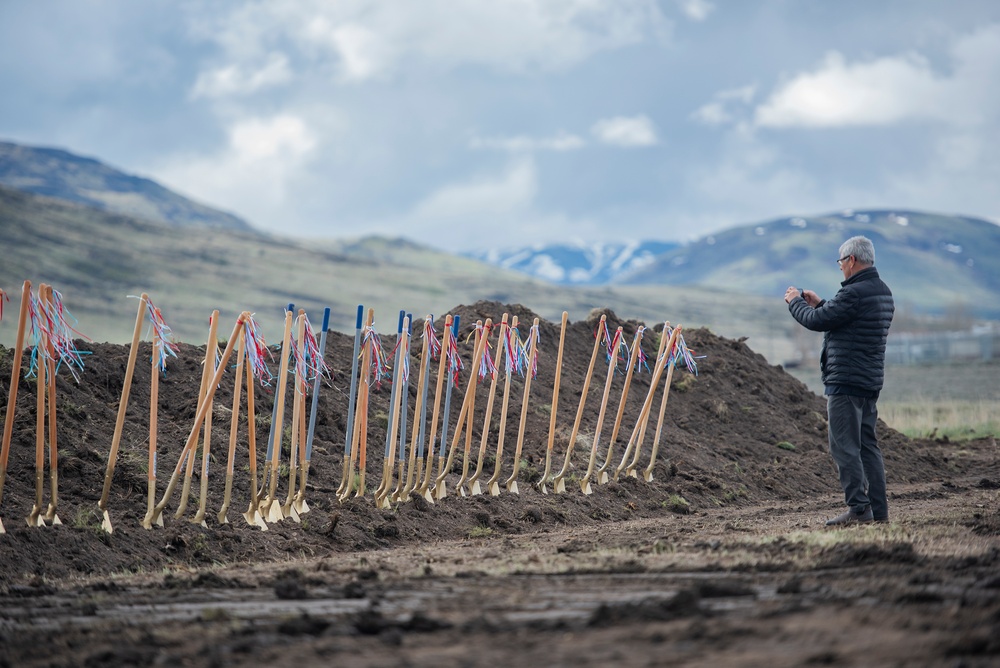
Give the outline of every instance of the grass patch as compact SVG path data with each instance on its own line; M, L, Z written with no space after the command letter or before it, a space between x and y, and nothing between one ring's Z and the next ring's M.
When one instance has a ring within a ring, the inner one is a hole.
M673 383L672 388L675 391L683 393L691 389L697 381L697 377L692 374L688 374L683 376L680 380Z
M726 488L722 498L723 502L728 503L735 501L739 499L748 497L749 493L748 488L743 483L736 488Z
M470 530L467 535L469 539L486 538L493 536L493 528L487 527L480 525L478 525Z
M919 400L902 402L885 402L879 405L879 416L890 426L911 438L934 437L947 437L952 440L966 440L989 436L1000 437L1000 401Z
M103 517L93 508L89 507L79 507L72 521L73 528L102 530Z
M672 494L660 504L672 512L680 514L686 514L690 513L690 503L682 496L678 494Z

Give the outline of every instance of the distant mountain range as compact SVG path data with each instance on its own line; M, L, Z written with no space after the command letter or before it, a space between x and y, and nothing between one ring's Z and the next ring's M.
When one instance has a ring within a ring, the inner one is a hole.
M469 256L504 268L527 274L540 279L563 285L604 285L616 282L620 278L631 274L654 262L657 257L679 247L680 243L670 242L647 241L628 243L584 243L552 244L509 250L492 249L484 252L470 253Z
M481 253L476 256L493 264L562 284L609 284L694 286L773 297L782 294L790 284L810 289L829 297L838 289L842 276L836 265L838 247L850 236L865 235L875 243L877 268L893 290L899 306L930 314L941 314L957 307L981 318L1000 319L1000 227L988 220L904 210L846 210L825 215L788 217L734 227L683 245L660 242L584 246L554 245Z
M843 277L836 264L838 247L850 236L863 235L871 239L876 247L876 267L894 292L898 306L910 306L927 313L941 313L959 306L983 318L1000 319L1000 226L983 219L900 210L847 210L836 213L804 217L788 217L728 229L663 254L642 268L619 279L621 283L692 285L764 295L781 295L790 284L815 290L822 296L833 295Z
M206 227L239 230L249 230L250 225L238 217L196 202L175 193L152 180L124 173L94 159L79 156L61 149L31 147L0 141L0 184L23 191L83 204L106 211L173 225Z
M459 257L398 239L372 238L326 242L283 238L258 231L239 218L189 200L148 179L124 174L98 161L57 149L33 148L0 142L0 238L5 252L0 267L0 286L11 293L23 280L46 281L74 291L96 335L118 338L117 328L102 334L103 316L121 308L120 296L150 289L188 322L176 328L189 340L199 332L207 310L218 304L241 304L276 315L287 301L334 307L333 321L340 327L353 327L354 301L422 311L485 299L522 302L550 319L566 308L574 318L605 305L635 317L656 319L665 311L677 322L694 322L732 333L765 329L777 337L785 314L780 298L789 284L830 296L838 289L837 249L847 237L863 233L875 241L878 267L896 295L898 306L919 314L941 315L957 309L981 318L1000 319L1000 226L982 219L899 210L843 211L819 216L789 217L731 228L686 244L653 241L618 244L559 244Z

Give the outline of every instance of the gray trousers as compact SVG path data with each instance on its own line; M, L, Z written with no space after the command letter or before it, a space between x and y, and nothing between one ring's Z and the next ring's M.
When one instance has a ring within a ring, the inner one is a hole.
M860 514L870 505L875 519L888 519L888 511L884 465L875 430L877 419L876 400L848 395L829 395L828 401L829 437L830 452L837 466L841 485L844 491L846 504L854 511Z

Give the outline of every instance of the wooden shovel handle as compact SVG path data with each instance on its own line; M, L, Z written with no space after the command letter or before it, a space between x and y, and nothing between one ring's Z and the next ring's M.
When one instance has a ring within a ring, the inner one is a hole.
M576 415L568 444L563 466L560 472L553 479L560 480L568 473L571 457L579 430L595 366L601 343L604 337L604 324L606 320L606 315L602 315L599 322L594 344L586 375L582 385L581 395Z
M531 363L537 349L538 336L537 331L539 319L535 317L532 327L529 331L528 362L528 367L525 377L518 436L513 464L513 472L507 483L508 487L515 482L518 476L520 465L520 461L525 435L525 430L529 406L529 400L532 381Z
M478 380L478 368L481 363L487 338L483 336L479 344L475 349L472 366L470 370L469 378L461 410L453 434L453 438L448 457L448 463L444 470L440 472L437 479L439 483L443 480L452 461L465 425L465 421L469 416L469 410L473 400ZM485 327L491 327L492 323L491 319L486 319Z
M489 393L482 430L480 447L478 457L476 470L469 480L470 485L474 483L481 477L488 440L499 374L499 367L502 357L504 337L508 328L508 314L504 313L502 317L494 359L493 366L494 370Z
M211 380L206 400L201 403L195 417L194 423L179 457L178 465L175 469L166 491L155 509L156 516L160 514L171 496L176 486L182 461L194 447L197 440L198 434L209 408L210 403L207 399L213 396L224 372L236 340L244 325L249 313L243 311L239 316L222 355L220 363ZM156 517L151 518L155 521Z
M630 439L617 470L617 474L626 468L633 469L638 459L649 417L647 413L646 419L642 423L642 427L636 439ZM665 321L663 329L659 338L659 344L656 359L657 363L663 356L668 337L667 338L666 333L670 325L669 321ZM634 448L635 452L635 457L630 464L626 464ZM651 387L655 387L655 383L651 383Z
M595 467L597 450L600 434L602 429L616 365L616 357L617 351L613 350L609 350L610 356L606 380L597 422L595 429L594 439L587 472L583 481L588 481L592 475ZM619 334L623 331L620 325L616 331L616 335L611 340L616 342Z
M134 369L135 365L142 325L146 312L148 297L147 293L142 293L135 323L121 396L118 408L118 413L106 470L105 479L99 506L101 510L106 510L107 502L121 440Z
M21 299L14 354L11 370L11 378L8 396L2 443L0 450L0 500L2 500L3 490L3 480L5 479L10 448L18 388L18 383L22 362L24 343L31 291L31 282L26 280L22 286Z

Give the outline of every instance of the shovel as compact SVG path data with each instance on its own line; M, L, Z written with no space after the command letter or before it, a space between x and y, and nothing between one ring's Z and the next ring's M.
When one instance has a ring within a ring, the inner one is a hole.
M650 462L643 474L646 481L650 483L653 479L652 472L658 453L662 430L663 420L670 390L673 372L676 365L678 354L674 354L675 346L680 334L681 326L679 325L675 329L667 348L664 359L669 358L669 365L659 412L657 425L652 448Z
M101 498L98 505L103 517L102 528L109 533L114 532L107 508L108 498L121 440L125 417L141 332L142 323L144 319L148 297L147 293L142 293L133 333L121 397L119 402L117 419L107 466Z
M210 442L212 418L212 403L208 398L208 381L214 375L216 354L218 345L217 330L219 311L215 310L212 315L210 322L210 331L207 343L199 399L199 403L207 401L208 403L204 419L203 450L203 468L206 461L204 451L210 447ZM175 519L182 517L187 508L197 452L197 444L189 450L187 457L187 466L179 504L175 515Z
M461 496L467 496L469 492L464 488L468 479L471 454L471 447L473 427L473 419L475 407L475 393L472 394L472 402L469 408L469 417L466 421L466 440L463 455L463 465L461 477L456 485L456 489ZM477 321L475 332L474 346L474 350L477 350L481 339L488 337L488 331L484 329L482 321ZM478 374L481 368L477 367L471 371ZM488 341L483 349L488 348Z
M217 517L219 524L229 524L227 515L231 501L234 472L235 453L238 431L243 375L245 360L244 332L241 330L237 343L238 349L233 396L232 413L225 487L223 503Z
M288 364L291 348L291 337L293 317L291 310L286 310L276 396L277 404L272 428L274 433L274 443L271 454L270 475L267 496L261 504L262 516L266 513L268 522L280 522L285 518L281 511L276 495L283 434L284 409L288 372Z
M616 440L619 432L634 371L643 335L644 327L639 327L636 331L631 350L625 379L615 421L609 441L605 462L597 471L599 485L606 483L610 480L607 472L611 465Z
M342 467L342 480L336 492L338 497L345 493L347 487L349 471L349 464L351 457L351 443L353 435L353 430L358 383L358 370L364 306L359 304L357 308L356 327L351 364L352 362L347 421L345 432L345 446ZM326 317L324 323L324 335L326 330Z
M512 358L516 354L511 349L510 336L509 332L505 332L502 341L504 350L506 351L505 376L504 392L502 401L498 434L498 441L493 474L485 484L491 496L499 496L499 486L498 482L501 474L503 448L505 440L505 430L509 404L511 376L515 365ZM518 318L515 314L511 321L511 329L516 329L518 322Z
M630 439L620 462L613 475L613 479L617 481L622 471L626 469L629 458L635 449L635 460L637 460L644 439L649 417L647 413L646 419L642 422L642 426L637 439ZM669 321L664 323L664 328L660 336L659 346L656 357L657 362L662 357L668 338L667 333L669 331ZM656 387L652 383L650 387Z
M494 403L499 376L498 367L504 347L503 343L506 339L506 335L508 327L508 314L504 313L502 317L498 338L498 342L493 363L493 371L483 426L476 470L469 481L470 495L478 495L482 493L479 482L483 469Z
M528 362L526 371L517 444L516 447L512 474L506 482L507 490L513 493L518 493L517 480L519 472L527 416L529 408L529 398L532 381L534 374L532 368L534 359L537 352L539 318L535 318L529 336Z
M617 350L622 334L622 328L620 325L608 349L609 355L608 371L597 422L594 437L588 468L585 475L580 484L582 492L588 495L592 493L590 481L594 471L600 434L602 429L610 392L616 366Z
M173 492L179 479L183 464L188 455L196 446L198 435L210 407L210 402L221 380L236 340L243 329L245 318L249 317L249 313L243 311L238 318L233 331L228 340L219 364L209 384L206 400L201 402L197 411L192 428L184 447L181 452L179 458L167 487L160 501L154 508L154 514L150 521L157 522Z
M355 498L364 497L365 490L368 416L370 385L372 373L371 367L372 349L374 342L368 338L367 333L362 362L364 381L359 389L357 405L358 409L355 414L355 421L353 431L351 471L345 496L350 493L351 486L353 482L354 456L358 455L359 478ZM373 325L373 309L368 310L366 331L370 332Z
M208 465L212 455L212 411L214 403L205 389L205 399L208 403L208 410L205 415L204 433L202 437L201 452L201 475L200 492L198 496L198 509L191 520L191 524L198 524L207 529L208 525L205 521L205 516L208 510ZM205 371L212 370L207 377L214 375L216 355L219 351L218 326L219 312L212 313L212 323L209 329L208 344L205 349ZM188 495L191 490L191 483L194 473L194 464L198 457L198 450L195 446L188 455L188 465L187 472L184 476L184 487L181 491L181 501L174 516L179 520L187 509ZM202 378L207 378L203 373Z
M456 315L452 321L450 336L445 336L446 347L443 348L443 354L448 358L447 373L442 421L442 431L438 455L438 468L439 472L430 491L433 498L443 498L445 492L444 479L451 464L450 460L446 463L446 454L448 431L450 419L450 410L451 396L458 370L454 368L455 360L451 352L451 347L456 339L460 323L460 316Z
M387 494L392 479L395 448L396 413L398 409L397 398L399 394L400 380L402 375L401 352L402 347L405 316L405 310L400 310L399 315L397 333L397 341L393 363L393 373L386 432L382 471L382 478L374 494L376 505L380 505L383 496ZM389 458L392 452L393 457Z
M269 530L259 510L258 475L256 443L256 428L254 377L253 368L247 370L246 379L249 465L251 478L250 493L251 497L248 511L242 514L247 523L252 526L257 526L264 531Z
M452 325L452 315L446 315L442 336L442 344L439 359L439 367L432 413L430 434L427 440L426 467L424 471L424 477L417 490L429 503L433 503L433 496L430 492L429 487L433 471L433 462L438 420L441 402L442 388L448 374L448 355ZM450 384L450 380L446 381Z
M399 438L398 477L397 487L389 496L390 501L397 503L401 501L402 492L406 482L405 478L406 470L406 435L408 424L409 396L409 379L410 345L412 341L412 313L407 313L408 324L407 331L407 348L402 354L407 372L407 376L401 390L402 397L401 401Z
M310 410L310 414L306 445L305 458L302 464L300 490L294 502L297 511L300 515L309 512L309 507L305 499L305 494L311 461L311 456L317 416L318 403L321 375L318 370L314 379ZM325 356L326 342L331 310L328 306L324 311L324 316L318 349L320 357Z
M11 371L11 379L7 402L2 444L0 448L0 503L2 503L11 441L18 389L18 382L22 364L23 350L29 306L31 287L30 281L23 281L17 332ZM0 534L6 533L3 524L0 519Z
M568 445L563 466L559 473L552 480L554 493L565 493L565 484L564 479L567 474L571 461L571 457L579 430L600 346L604 335L606 316L602 314L598 327L594 345L586 376L582 386L580 401Z
M474 350L473 361L463 402L455 428L454 435L448 456L446 465L442 468L437 479L437 498L441 499L446 496L446 492L444 480L451 467L466 419L471 419L470 409L474 403L474 398L478 380L478 369L485 349L486 337L481 337L479 344ZM492 325L492 321L488 318L484 326L489 329Z
M304 336L305 318L305 311L300 308L296 321L295 357L295 369L293 381L293 403L289 449L289 473L287 495L284 503L281 507L281 511L284 517L291 518L294 522L299 523L300 519L293 505L297 482L298 462L300 447L304 442L304 430L302 429L303 409L305 394Z
M561 372L563 357L565 336L568 318L568 314L565 310L562 314L560 335L554 381L549 430L544 471L537 486L538 490L543 494L548 494L546 484L549 479L551 468L551 461L554 443L556 419L557 414Z
M415 481L419 482L419 476L417 472L418 461L422 463L424 451L424 431L426 416L426 403L429 381L427 371L429 359L429 344L430 338L433 334L433 315L427 315L424 321L424 330L418 378L418 392L415 406L410 443L411 443L405 484L398 497L404 501L409 500L410 494L414 489Z
M661 356L658 359L652 374L649 391L644 402L637 422L630 438L630 443L634 442L644 429L647 421L656 389L665 367L668 363L668 356ZM672 350L673 344L675 339L673 337L667 349ZM673 358L670 362L672 368Z
M37 362L36 367L36 469L35 502L27 519L28 527L41 527L46 526L42 517L44 482L45 424L46 395L47 391L46 379L51 371L48 363L50 359L48 341L44 327L36 327L41 336L36 345ZM39 285L37 308L39 318L45 317L47 297L46 291L48 287L45 283Z
M154 328L153 335L151 361L150 400L150 407L147 484L147 511L141 525L146 529L152 529L151 520L155 503L156 486L157 442L158 385L159 375L158 360L155 352L159 341L157 333ZM158 520L158 526L163 526L162 515Z
M403 319L400 324L399 338L397 342L397 353L395 363L393 388L389 417L389 431L387 443L389 451L384 463L384 477L381 492L376 494L375 500L378 507L386 509L391 508L388 497L392 488L393 476L393 469L395 462L400 421L399 416L401 409L401 398L404 391L403 386L404 377L403 356L408 354L409 333L409 320L403 313Z

